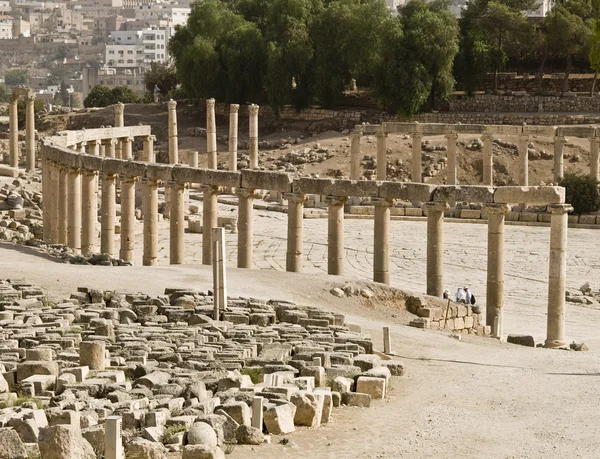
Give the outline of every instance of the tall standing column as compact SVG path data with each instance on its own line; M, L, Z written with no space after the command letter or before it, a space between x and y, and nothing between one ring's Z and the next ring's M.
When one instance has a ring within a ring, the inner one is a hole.
M121 159L128 160L129 160L133 159L133 155L132 146L133 138L129 137L122 137L124 138L119 139L121 144Z
M94 253L95 249L97 216L97 197L96 193L97 185L97 172L85 170L82 175L82 230L81 247L83 255L88 255Z
M599 147L600 137L593 137L589 139L590 141L590 176L596 180L600 180L599 159Z
M421 133L412 133L412 174L411 181L418 183L422 182L422 153L421 149L422 135Z
M519 164L520 168L519 175L519 185L524 186L528 186L528 147L529 135L520 135L519 138L518 150L519 152Z
M169 182L168 185L170 189L170 207L170 264L183 264L184 260L184 184L176 182Z
M151 163L155 163L154 144L155 139L156 141L156 136L150 135L143 139L143 154L144 156L143 161Z
M328 196L327 200L328 208L328 274L333 275L342 275L344 271L344 205L347 199L346 197L342 197Z
M81 249L81 233L82 217L81 212L82 208L81 187L81 173L79 169L70 169L68 173L68 193L69 197L68 202L68 226L67 230L68 234L68 245L74 252L79 253Z
M42 203L43 231L43 239L46 243L50 243L51 239L51 235L50 216L52 211L51 207L50 192L51 187L50 180L50 161L43 157L41 162L42 172L42 195L44 198Z
M9 107L9 146L10 166L16 168L19 166L19 140L18 136L19 132L18 121L18 97L13 95Z
M108 139L102 141L104 146L105 152L105 156L109 158L115 158L116 156L116 143L117 143L116 139Z
M167 102L168 108L168 124L169 152L169 164L176 164L179 162L178 153L178 139L177 116L176 108L178 103L172 99Z
M64 245L68 245L69 197L69 190L68 169L62 166L59 169L58 198L58 226L57 243Z
M106 157L107 156L106 149L106 144L104 140L99 140L98 143L98 155L102 157Z
M56 163L52 163L50 171L50 181L51 185L50 196L50 204L52 211L49 219L50 229L50 241L53 245L59 243L59 196L60 192L59 191L60 182L59 177L59 169Z
M498 338L502 337L504 286L504 229L505 217L509 210L507 204L487 204L488 224L487 268L486 318L486 324L492 328L492 335Z
M483 184L493 186L493 154L492 145L493 135L482 135L483 145Z
M239 188L235 191L238 197L238 268L244 268L251 269L253 265L252 255L253 247L253 208L254 190Z
M104 173L102 179L101 219L101 253L106 253L113 257L114 253L115 223L116 219L116 175Z
M350 180L360 180L360 155L361 147L360 143L361 139L361 133L354 133L350 135L351 141L351 146L350 155L351 159Z
M564 156L563 149L564 151L565 138L562 136L554 136L554 170L553 179L555 183L559 183L563 179L564 175Z
M457 169L456 144L458 138L458 134L452 133L444 135L447 141L447 185L458 185L457 173Z
M306 195L297 193L287 193L283 195L288 202L288 229L287 240L286 263L286 271L291 272L302 272L303 234L303 219L304 203Z
M447 203L433 202L424 203L424 211L427 217L427 294L433 296L441 297L443 293L443 230L444 212L447 207Z
M217 169L217 136L216 129L215 106L215 99L207 99L206 103L207 109L207 126L206 131L207 147L207 161L209 169Z
M556 204L547 207L551 212L550 256L549 269L548 294L547 331L547 338L544 344L550 348L556 348L566 345L565 334L565 296L566 274L566 259L568 224L568 213L574 209L568 204Z
M99 140L93 140L88 143L89 145L89 153L93 155L99 156L101 152L100 151L101 141Z
M142 207L143 213L143 224L144 228L143 245L143 266L153 266L157 264L158 250L158 180L145 178L141 180L143 189Z
M389 261L390 257L389 250L389 235L390 213L390 208L393 204L392 200L378 198L373 199L374 209L374 241L373 264L373 281L383 283L389 285L390 281L389 270Z
M114 104L114 127L124 127L124 104L120 103ZM114 157L118 158L122 158L121 151L121 146L119 142L115 146L115 155Z
M229 171L237 171L237 160L238 138L238 122L239 104L230 104L229 123Z
M121 176L121 236L119 257L123 260L129 262L133 262L133 254L135 242L135 177Z
M387 133L381 132L377 132L377 180L386 180L387 174Z
M201 186L200 188L203 192L203 212L202 255L202 264L207 265L211 265L212 238L211 239L212 228L217 227L218 217L218 195L219 187L215 186Z
M249 157L250 169L257 169L259 166L259 159L258 136L258 122L259 106L255 104L251 104L249 107Z
M34 110L35 94L33 91L28 91L26 103L26 171L32 171L35 169L36 153L36 149L35 114Z

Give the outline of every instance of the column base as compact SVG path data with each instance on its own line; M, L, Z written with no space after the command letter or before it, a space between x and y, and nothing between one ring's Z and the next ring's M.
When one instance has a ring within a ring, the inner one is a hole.
M564 340L554 340L546 339L545 342L545 347L553 349L566 347L568 343Z

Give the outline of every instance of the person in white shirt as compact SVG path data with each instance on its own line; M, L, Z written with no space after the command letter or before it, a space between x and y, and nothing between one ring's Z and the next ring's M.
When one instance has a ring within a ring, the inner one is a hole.
M466 304L470 305L471 304L472 294L468 287L464 287L465 295L465 300Z
M456 302L466 302L466 293L464 289L459 287L456 294Z

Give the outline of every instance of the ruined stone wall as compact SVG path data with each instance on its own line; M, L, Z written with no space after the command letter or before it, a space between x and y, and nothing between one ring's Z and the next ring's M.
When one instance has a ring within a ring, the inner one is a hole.
M315 121L329 119L342 119L351 121L357 123L361 121L361 111L357 110L331 110L315 108L310 108L298 111L294 107L288 106L279 112L280 119L293 120ZM223 116L229 116L229 104L220 103L215 104L215 114ZM274 118L276 113L268 106L264 105L260 107L260 117ZM239 109L239 116L248 116L248 105L242 105Z
M519 75L516 73L500 73L498 76L498 89L503 90L523 91L534 92L540 91L540 81L537 74L525 74ZM585 93L589 93L593 80L593 74L580 75L580 74L575 76L570 76L569 81L569 91ZM551 74L545 74L542 80L541 89L542 92L561 92L563 87L564 73L555 73ZM489 89L494 88L494 76L491 72L486 78L483 85L480 90ZM596 86L596 90L600 89Z
M449 111L454 112L481 112L485 113L502 112L596 112L600 111L600 96L568 96L564 97L558 96L540 96L524 94L490 95L486 94L470 96L455 96L449 106Z

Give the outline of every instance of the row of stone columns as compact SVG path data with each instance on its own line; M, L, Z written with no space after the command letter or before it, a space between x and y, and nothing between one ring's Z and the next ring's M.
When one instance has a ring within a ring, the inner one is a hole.
M26 145L25 150L26 170L31 171L35 169L36 159L36 144L35 121L35 113L34 109L35 99L35 93L29 90L26 96ZM11 167L17 168L19 164L19 144L18 135L19 131L18 124L18 96L14 94L9 105L9 163Z

